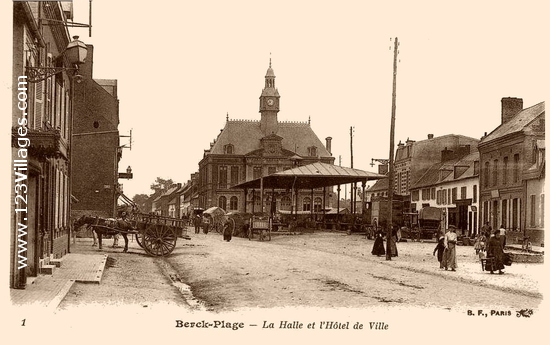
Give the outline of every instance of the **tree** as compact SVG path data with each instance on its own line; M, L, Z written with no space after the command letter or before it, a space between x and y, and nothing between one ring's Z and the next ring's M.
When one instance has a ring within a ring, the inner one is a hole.
M164 179L160 177L157 177L155 181L150 187L154 192L153 195L158 195L168 190L173 184L174 183L172 179Z
M136 194L132 199L137 205L140 210L146 210L146 203L149 198L149 196L145 194Z

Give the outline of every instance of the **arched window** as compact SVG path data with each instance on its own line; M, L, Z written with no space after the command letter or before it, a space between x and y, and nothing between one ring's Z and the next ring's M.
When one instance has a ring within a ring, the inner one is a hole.
M317 196L314 200L314 212L321 212L322 210L322 198L318 197Z
M227 198L224 196L220 196L219 199L219 204L218 206L224 210L227 210Z
M232 196L230 199L230 203L229 208L231 210L237 210L238 208L238 198L236 196Z
M284 196L283 198L282 196L280 208L281 210L290 211L291 209L291 198L288 196Z
M309 197L305 197L303 200L303 211L311 211L311 199Z
M228 144L226 145L225 146L225 154L233 154L234 152L234 146L232 144Z

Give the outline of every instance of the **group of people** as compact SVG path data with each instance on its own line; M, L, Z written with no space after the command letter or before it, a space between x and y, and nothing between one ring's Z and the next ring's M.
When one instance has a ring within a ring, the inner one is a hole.
M506 257L503 249L506 244L506 231L503 225L497 230L493 232L488 222L482 228L476 239L474 246L476 253L481 258L490 258L486 268L492 275L496 270L500 274L504 274L503 270L505 266ZM448 231L444 234L440 233L437 244L434 250L433 255L437 253L437 257L440 264L441 269L456 271L457 266L456 255L456 248L457 242L456 227L450 224Z
M235 221L227 216L223 226L223 237L224 241L230 242L232 238L233 231L235 227ZM194 217L193 222L195 230L195 234L199 234L201 226L203 226L203 230L204 234L208 234L210 222L206 221L207 222L203 221L203 217L199 214Z
M384 247L384 237L384 233L380 228L375 235L375 239L372 251L371 250L372 255L383 256L381 255L386 255L386 251ZM399 239L399 232L397 227L395 226L389 239L390 257L398 257L397 245L396 244Z

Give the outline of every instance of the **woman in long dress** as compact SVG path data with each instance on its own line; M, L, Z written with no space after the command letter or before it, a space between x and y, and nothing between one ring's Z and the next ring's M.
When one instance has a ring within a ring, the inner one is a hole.
M397 227L394 227L394 228L390 237L388 240L390 245L390 253L392 257L396 257L398 256L398 252L396 244L397 238Z
M495 230L495 236L490 238L487 247L487 258L493 258L493 264L489 269L491 274L493 274L494 270L498 270L499 274L503 274L504 264L504 254L500 238L500 234L499 230Z
M375 239L372 251L371 250L372 255L375 255L380 256L385 255L384 242L383 238L384 238L382 230L378 230L375 235Z
M456 257L456 247L457 241L456 228L453 224L449 226L449 231L445 234L444 243L445 248L443 256L444 266L445 270L451 269L451 271L456 271L457 266Z

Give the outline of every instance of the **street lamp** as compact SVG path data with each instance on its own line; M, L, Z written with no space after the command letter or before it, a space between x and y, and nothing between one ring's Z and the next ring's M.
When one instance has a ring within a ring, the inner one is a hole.
M61 54L63 56L68 60L70 66L75 66L73 67L42 67L26 66L27 82L36 83L46 79L61 72L71 70L75 71L75 78L78 78L77 72L80 64L84 63L87 56L87 48L86 44L79 40L78 41L79 36L74 36L72 40Z

